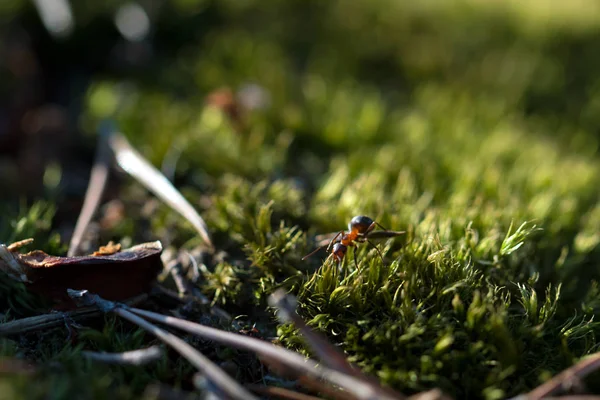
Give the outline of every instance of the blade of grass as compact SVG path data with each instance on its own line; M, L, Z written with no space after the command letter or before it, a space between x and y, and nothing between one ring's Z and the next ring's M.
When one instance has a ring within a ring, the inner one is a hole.
M108 179L110 167L112 160L112 153L108 143L108 134L101 132L98 138L98 144L96 152L95 161L91 171L89 183L86 192L82 209L77 220L73 235L72 235L67 255L70 257L78 255L81 243L86 230L96 212L101 200Z
M143 185L192 224L207 245L213 249L213 244L207 229L206 223L193 207L159 170L155 168L152 164L145 159L132 147L123 135L117 132L115 128L105 124L104 128L109 136L108 142L115 155L116 160L119 166Z

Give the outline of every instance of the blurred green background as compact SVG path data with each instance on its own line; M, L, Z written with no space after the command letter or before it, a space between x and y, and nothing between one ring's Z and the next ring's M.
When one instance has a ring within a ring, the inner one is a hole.
M593 321L600 309L599 250L600 3L595 1L492 0L422 1L366 0L344 1L289 0L55 1L49 17L39 2L7 0L0 2L0 194L2 242L38 235L40 248L64 251L77 218L93 160L98 123L111 117L138 150L165 173L206 218L217 245L231 254L231 259L210 272L202 289L224 308L266 320L264 298L278 285L289 284L299 296L301 314L346 350L353 361L400 390L412 392L438 386L456 396L499 398L532 388L583 355L596 351L599 328ZM320 261L300 262L312 244L306 235L341 230L355 214L367 214L393 229L408 231L406 248L389 243L387 253L395 262L384 270L371 264L371 275L340 283L316 270ZM198 245L193 230L162 205L151 203L147 194L124 175L115 172L99 217L98 243L113 239L128 243L157 238L175 247ZM290 327L279 327L279 336L290 346L301 347ZM542 228L514 232L524 221ZM43 199L50 214L36 202Z

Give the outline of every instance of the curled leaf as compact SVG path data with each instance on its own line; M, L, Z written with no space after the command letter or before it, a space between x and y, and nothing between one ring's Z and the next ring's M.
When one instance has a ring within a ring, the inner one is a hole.
M67 288L76 289L86 289L100 294L107 299L117 301L124 300L148 291L157 274L162 268L161 254L163 245L158 241L138 245L121 251L119 245L110 244L91 255L71 257L52 256L38 250L23 254L18 253L13 246L0 245L0 269L13 278L25 283L31 291L41 294L57 303L57 309L65 309L74 308L74 304L67 292Z

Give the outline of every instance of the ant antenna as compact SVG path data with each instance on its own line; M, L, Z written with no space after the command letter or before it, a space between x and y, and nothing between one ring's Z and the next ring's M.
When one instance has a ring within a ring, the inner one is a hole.
M380 224L378 222L374 221L374 222L377 226L385 231L389 231L388 229L384 227Z
M310 253L306 255L301 259L304 260L308 258L319 251L320 250L326 247L328 247L328 245L325 245L318 247Z
M324 248L327 248L327 252L329 252L331 248L332 245L339 236L344 233L344 231L340 231L335 235L327 245L320 246L318 247L310 253L306 255L301 259L304 260L316 253L320 250Z

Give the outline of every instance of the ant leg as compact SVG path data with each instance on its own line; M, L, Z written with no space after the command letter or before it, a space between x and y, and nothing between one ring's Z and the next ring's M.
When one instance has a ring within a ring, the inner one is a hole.
M356 247L354 247L353 249L353 253L355 264L355 266L358 270L359 268L359 266L357 258L357 252L358 248Z
M375 248L379 255L382 261L383 264L384 258L383 260L383 256L381 252L372 242L367 239L366 240L371 246Z
M335 242L338 237L344 233L343 229L342 231L339 232L332 238L327 247L327 248L328 253L331 249L332 244Z

